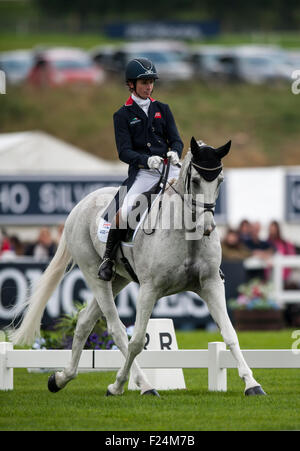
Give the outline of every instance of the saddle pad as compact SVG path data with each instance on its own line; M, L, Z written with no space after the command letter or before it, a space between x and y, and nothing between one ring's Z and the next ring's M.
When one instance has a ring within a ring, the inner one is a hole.
M102 217L100 217L97 231L97 235L100 242L106 243L107 241L108 235L111 225L112 224ZM144 221L148 212L148 208L146 208L146 209L143 213L140 220L135 229L132 239L132 244L133 244L136 234L139 229L141 225ZM152 204L151 207L155 204L157 200L160 196L159 197L159 192Z

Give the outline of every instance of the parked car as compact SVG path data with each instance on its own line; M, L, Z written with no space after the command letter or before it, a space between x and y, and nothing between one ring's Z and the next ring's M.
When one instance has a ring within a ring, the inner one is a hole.
M211 80L220 79L227 81L239 81L256 84L286 79L290 76L290 71L287 60L287 52L276 46L246 45L233 47L203 46L193 50L191 58L194 66L195 74L205 79Z
M292 77L292 73L296 70L300 70L300 52L295 50L293 51L286 51L278 57L278 66L279 76L283 79L289 82L291 81Z
M0 70L4 71L6 75L6 79L7 83L14 84L18 84L23 82L27 77L30 71L33 66L34 62L33 52L30 50L18 50L14 51L0 52Z
M191 53L190 60L193 67L195 76L205 80L214 80L219 79L223 80L229 77L227 65L223 64L223 60L231 56L232 52L230 47L222 46L208 45L206 46L200 46L191 48Z
M28 76L28 81L34 85L48 85L53 86L76 83L87 84L97 84L103 82L104 78L104 72L101 68L97 67L90 57L88 53L80 49L72 48L52 48L36 52L35 63Z
M286 55L283 49L276 46L250 46L240 46L235 49L233 53L231 62L232 66L233 76L240 80L247 82L256 84L285 79L285 70L283 64Z
M114 72L114 55L116 51L116 46L114 45L101 45L99 46L93 47L89 52L90 56L96 65L97 65L102 69L110 73Z
M149 59L154 63L162 81L187 80L193 77L193 68L189 61L189 53L187 48L184 44L177 41L150 41L145 42L138 42L128 43L122 46L118 47L110 53L111 50L106 50L106 55L100 48L98 52L94 51L93 56L94 61L100 61L101 65L105 60L105 69L111 73L123 76L127 64L132 58L144 57Z

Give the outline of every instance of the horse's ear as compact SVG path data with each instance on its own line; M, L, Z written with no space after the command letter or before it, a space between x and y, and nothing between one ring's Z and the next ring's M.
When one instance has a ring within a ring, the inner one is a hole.
M224 145L216 149L215 150L215 151L220 159L221 159L226 155L227 155L230 149L231 145L231 140Z
M194 155L192 156L196 156L199 151L199 147L197 143L197 142L193 136L191 139L191 143L190 145L192 154Z

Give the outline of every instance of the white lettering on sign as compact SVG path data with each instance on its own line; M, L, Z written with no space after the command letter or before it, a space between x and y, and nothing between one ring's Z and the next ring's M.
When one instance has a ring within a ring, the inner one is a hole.
M70 183L45 183L40 187L39 194L39 207L42 212L47 214L60 213L69 213L85 196L99 188L99 184L78 184L73 185Z
M0 186L0 208L3 214L13 213L14 214L24 214L28 208L30 203L30 197L28 189L25 185L20 183L17 183L12 185L4 184Z
M23 273L18 270L14 268L3 269L0 273L0 295L2 291L5 281L9 281L15 284L17 294L14 305L9 308L3 305L1 301L3 296L0 296L0 317L7 320L12 320L16 312L21 312L23 305L25 301L25 297L27 292L27 282L25 277ZM12 309L13 306L14 312Z
M300 184L297 184L293 186L291 192L291 198L293 207L298 210L300 209Z
M178 295L173 295L162 298L158 301L153 311L153 317L180 317L189 316L197 318L201 318L206 317L209 313L207 306L203 301L192 292L185 292Z
M16 315L16 309L19 315L24 307L26 295L32 293L43 272L41 268L29 264L25 267L18 267L12 263L10 267L8 263L0 263L0 319L12 321ZM70 273L66 274L61 283L55 290L48 302L45 310L49 318L54 319L58 317L61 313L65 313L69 314L75 311L75 302L89 303L93 298L93 294L88 288L81 272L78 268L74 268ZM153 312L153 317L168 318L172 317L177 318L188 316L192 318L205 318L208 314L208 310L206 304L192 292L186 292L176 295L168 296L160 299L157 304ZM119 315L123 318L134 318L139 288L138 284L134 283L130 283L126 288L121 291L116 300L116 304ZM160 349L169 349L172 343L172 338L168 335L163 334L159 337ZM8 291L8 284L10 288Z

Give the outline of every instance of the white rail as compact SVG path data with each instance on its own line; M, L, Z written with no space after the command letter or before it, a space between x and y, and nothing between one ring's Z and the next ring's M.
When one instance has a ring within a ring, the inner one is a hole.
M286 302L300 302L300 290L284 290L283 268L300 268L300 255L290 256L285 256L278 254L273 257L273 275L274 293L275 299L279 304L283 304Z
M236 368L236 363L230 352L222 342L210 342L207 350L182 350L144 351L138 356L137 360L142 368L208 368L208 390L213 391L227 391L227 368ZM67 350L13 350L12 343L2 342L0 346L0 390L13 390L13 368L42 368L61 369L67 366L71 358L71 351ZM300 368L300 350L242 350L243 354L250 368ZM119 351L100 350L83 350L79 364L79 369L118 370L125 359Z
M288 302L292 302L295 303L300 302L300 279L299 282L299 290L288 290L284 289L283 268L300 268L300 255L293 255L287 256L279 254L275 254L268 262L265 261L256 257L251 257L245 260L244 261L244 267L248 270L260 269L264 269L268 267L272 267L272 281L274 290L273 294L274 298L278 304L282 305Z

